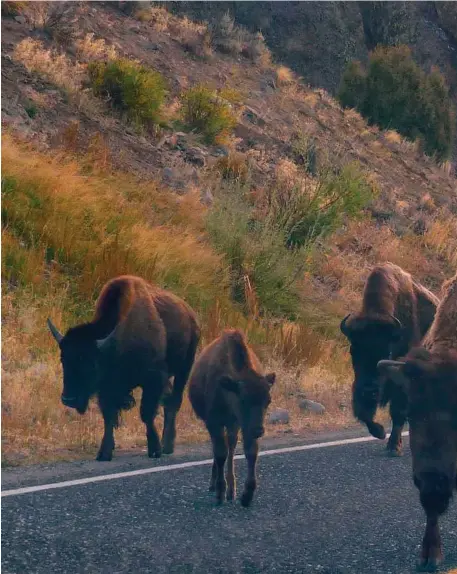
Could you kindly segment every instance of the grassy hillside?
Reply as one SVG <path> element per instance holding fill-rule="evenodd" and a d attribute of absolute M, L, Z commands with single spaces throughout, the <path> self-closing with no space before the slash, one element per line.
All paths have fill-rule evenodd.
<path fill-rule="evenodd" d="M 95 406 L 82 418 L 60 405 L 61 375 L 57 350 L 45 324 L 49 315 L 62 330 L 90 316 L 104 281 L 121 273 L 136 273 L 181 295 L 197 310 L 203 329 L 203 344 L 213 339 L 226 326 L 243 328 L 268 367 L 278 371 L 273 407 L 289 408 L 292 424 L 268 427 L 271 434 L 350 424 L 350 371 L 346 349 L 337 329 L 342 315 L 358 306 L 364 281 L 372 264 L 388 260 L 400 264 L 435 291 L 457 266 L 457 188 L 448 166 L 439 166 L 394 132 L 383 132 L 368 126 L 354 110 L 343 110 L 325 92 L 308 89 L 286 68 L 272 63 L 258 36 L 247 36 L 236 54 L 221 54 L 221 40 L 209 39 L 207 26 L 172 16 L 159 7 L 129 17 L 107 3 L 75 3 L 52 25 L 35 11 L 25 12 L 27 25 L 10 16 L 2 18 L 2 126 L 2 218 L 3 452 L 6 463 L 95 453 L 102 424 Z M 120 447 L 145 446 L 144 430 L 136 410 L 127 413 L 117 441 Z M 206 436 L 186 400 L 178 420 L 178 442 L 200 440 Z M 302 396 L 323 402 L 328 410 L 322 417 L 301 412 L 298 405 Z"/>

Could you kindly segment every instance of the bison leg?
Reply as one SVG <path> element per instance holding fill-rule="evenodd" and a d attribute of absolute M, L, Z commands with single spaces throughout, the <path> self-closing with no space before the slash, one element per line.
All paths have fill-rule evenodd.
<path fill-rule="evenodd" d="M 165 454 L 172 454 L 174 451 L 176 432 L 176 417 L 182 404 L 183 394 L 188 374 L 186 371 L 185 376 L 179 375 L 175 375 L 174 379 L 173 388 L 171 394 L 164 398 L 164 422 L 162 438 L 163 452 Z"/>
<path fill-rule="evenodd" d="M 424 536 L 422 544 L 421 557 L 418 566 L 418 570 L 428 572 L 435 572 L 442 559 L 442 549 L 441 540 L 438 522 L 438 517 L 435 515 L 427 515 L 427 522 Z"/>
<path fill-rule="evenodd" d="M 406 421 L 407 401 L 407 397 L 402 394 L 394 395 L 391 400 L 390 405 L 390 411 L 392 422 L 392 431 L 387 444 L 387 451 L 390 456 L 402 456 L 402 438 L 401 434 Z"/>
<path fill-rule="evenodd" d="M 248 473 L 241 499 L 241 503 L 243 507 L 248 507 L 251 503 L 257 486 L 256 471 L 256 467 L 258 455 L 258 441 L 255 439 L 244 439 L 244 450 L 248 468 Z"/>
<path fill-rule="evenodd" d="M 216 497 L 218 504 L 224 503 L 227 485 L 224 474 L 224 468 L 228 453 L 227 442 L 223 427 L 219 427 L 216 429 L 211 429 L 210 432 L 213 448 L 214 459 L 213 468 L 216 467 L 216 478 L 215 483 Z"/>
<path fill-rule="evenodd" d="M 159 458 L 162 453 L 162 449 L 159 436 L 155 426 L 155 419 L 162 391 L 165 385 L 166 379 L 165 375 L 160 373 L 156 375 L 156 380 L 160 375 L 163 379 L 163 381 L 153 381 L 143 388 L 140 410 L 141 419 L 146 427 L 146 431 L 148 450 L 148 456 L 151 458 Z"/>
<path fill-rule="evenodd" d="M 188 379 L 193 364 L 198 343 L 198 337 L 194 337 L 189 346 L 187 356 L 182 368 L 175 374 L 172 393 L 164 400 L 164 425 L 162 439 L 163 450 L 164 454 L 172 454 L 174 451 L 176 432 L 176 418 L 182 403 L 184 389 Z"/>
<path fill-rule="evenodd" d="M 209 491 L 211 492 L 215 492 L 216 488 L 217 472 L 217 464 L 215 458 L 214 458 L 212 466 L 211 478 L 210 480 Z"/>
<path fill-rule="evenodd" d="M 236 447 L 238 440 L 238 428 L 230 428 L 227 433 L 228 441 L 228 451 L 227 474 L 227 481 L 228 485 L 227 492 L 227 500 L 231 501 L 235 499 L 236 495 L 236 479 L 234 469 L 234 455 Z"/>
<path fill-rule="evenodd" d="M 97 455 L 96 460 L 101 461 L 111 461 L 115 446 L 114 435 L 114 429 L 118 424 L 118 420 L 119 412 L 112 406 L 106 403 L 101 399 L 99 397 L 99 404 L 104 420 L 104 435 Z"/>

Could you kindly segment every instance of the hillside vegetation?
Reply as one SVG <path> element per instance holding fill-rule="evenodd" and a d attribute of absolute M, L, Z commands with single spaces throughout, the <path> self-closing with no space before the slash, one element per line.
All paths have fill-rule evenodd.
<path fill-rule="evenodd" d="M 435 291 L 457 265 L 457 190 L 449 165 L 440 166 L 395 132 L 369 126 L 355 110 L 344 110 L 323 91 L 307 88 L 286 67 L 274 64 L 261 37 L 238 32 L 223 22 L 217 29 L 174 16 L 157 6 L 128 15 L 109 3 L 67 3 L 60 14 L 51 3 L 26 4 L 18 21 L 11 15 L 2 17 L 2 127 L 2 189 L 3 381 L 2 406 L 4 459 L 11 464 L 30 459 L 73 456 L 95 451 L 102 423 L 95 406 L 82 418 L 60 406 L 61 375 L 57 349 L 45 326 L 49 315 L 62 330 L 89 317 L 104 281 L 121 273 L 136 273 L 184 297 L 199 313 L 205 345 L 226 326 L 242 328 L 267 365 L 279 372 L 273 406 L 290 410 L 291 424 L 268 427 L 271 434 L 350 424 L 350 372 L 347 353 L 338 326 L 343 314 L 355 308 L 370 266 L 388 260 L 398 263 Z M 145 446 L 144 429 L 135 410 L 127 413 L 117 441 L 121 447 Z M 191 441 L 206 437 L 186 400 L 178 419 L 178 441 Z M 328 411 L 322 417 L 300 410 L 299 402 L 304 396 L 322 402 Z"/>

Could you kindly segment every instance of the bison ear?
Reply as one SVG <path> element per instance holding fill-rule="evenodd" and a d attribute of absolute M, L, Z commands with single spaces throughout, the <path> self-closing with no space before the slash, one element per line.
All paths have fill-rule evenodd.
<path fill-rule="evenodd" d="M 227 376 L 222 376 L 219 382 L 219 383 L 222 388 L 227 391 L 232 392 L 238 395 L 240 394 L 241 387 L 242 383 L 240 381 L 236 381 L 231 378 Z"/>
<path fill-rule="evenodd" d="M 276 374 L 273 372 L 266 375 L 265 378 L 267 382 L 270 387 L 271 388 L 275 382 L 276 378 Z"/>
<path fill-rule="evenodd" d="M 116 329 L 115 327 L 112 332 L 106 337 L 102 339 L 97 339 L 96 341 L 96 345 L 99 350 L 103 352 L 107 351 L 110 348 L 114 341 L 114 337 Z"/>
<path fill-rule="evenodd" d="M 396 385 L 407 391 L 409 384 L 409 377 L 405 374 L 404 369 L 406 362 L 402 361 L 384 360 L 380 360 L 377 365 L 378 372 L 386 376 Z"/>

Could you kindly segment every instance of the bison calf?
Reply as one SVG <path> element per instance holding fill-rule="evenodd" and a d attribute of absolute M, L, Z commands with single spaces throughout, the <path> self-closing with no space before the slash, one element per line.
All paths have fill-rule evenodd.
<path fill-rule="evenodd" d="M 189 397 L 194 410 L 198 417 L 203 420 L 208 430 L 212 441 L 214 458 L 209 491 L 216 491 L 217 503 L 223 503 L 227 490 L 227 500 L 233 500 L 236 495 L 236 483 L 234 471 L 234 454 L 241 427 L 244 449 L 248 467 L 248 474 L 241 500 L 241 504 L 245 507 L 250 506 L 256 487 L 256 466 L 258 454 L 258 440 L 264 433 L 264 417 L 271 401 L 270 390 L 275 381 L 275 373 L 264 375 L 259 360 L 247 344 L 242 334 L 236 330 L 227 330 L 218 338 L 205 348 L 196 362 L 190 376 L 189 387 Z M 228 455 L 227 483 L 224 476 L 224 467 Z"/>
<path fill-rule="evenodd" d="M 163 451 L 155 426 L 154 421 L 160 400 L 164 398 L 164 426 L 162 440 L 164 453 L 170 454 L 174 451 L 175 431 L 175 419 L 181 405 L 183 393 L 193 362 L 200 335 L 195 313 L 185 302 L 172 294 L 154 287 L 141 278 L 130 276 L 121 276 L 110 281 L 104 286 L 96 305 L 95 317 L 92 321 L 72 328 L 63 336 L 49 319 L 48 325 L 59 346 L 63 371 L 63 391 L 61 399 L 65 406 L 76 409 L 81 415 L 86 412 L 91 396 L 96 396 L 104 419 L 104 434 L 97 459 L 103 461 L 111 460 L 115 444 L 113 430 L 118 424 L 120 410 L 131 408 L 134 404 L 133 388 L 142 387 L 141 416 L 146 428 L 149 457 L 159 457 Z M 174 377 L 173 386 L 169 385 L 169 377 Z"/>
<path fill-rule="evenodd" d="M 435 570 L 442 557 L 442 549 L 438 521 L 439 516 L 447 510 L 453 491 L 457 486 L 457 273 L 454 278 L 444 285 L 444 297 L 437 310 L 434 321 L 420 348 L 413 349 L 401 360 L 394 361 L 388 360 L 380 361 L 378 368 L 381 372 L 385 372 L 402 390 L 407 395 L 410 442 L 413 464 L 413 474 L 414 482 L 420 493 L 420 500 L 427 517 L 427 522 L 422 545 L 420 568 L 429 571 Z"/>

